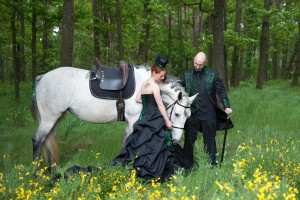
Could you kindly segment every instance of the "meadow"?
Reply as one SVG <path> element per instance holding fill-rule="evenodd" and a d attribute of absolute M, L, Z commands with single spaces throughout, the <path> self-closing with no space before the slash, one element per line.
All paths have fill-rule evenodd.
<path fill-rule="evenodd" d="M 233 129 L 228 130 L 224 160 L 221 167 L 211 169 L 203 150 L 203 145 L 201 132 L 196 143 L 195 153 L 198 166 L 187 172 L 180 170 L 169 180 L 163 183 L 158 180 L 146 182 L 136 177 L 135 171 L 129 168 L 113 167 L 106 164 L 118 154 L 122 146 L 125 124 L 121 122 L 106 124 L 91 124 L 81 121 L 69 114 L 65 118 L 62 122 L 58 132 L 57 138 L 60 149 L 60 161 L 57 165 L 57 172 L 49 175 L 44 159 L 38 162 L 32 162 L 32 146 L 31 139 L 37 128 L 37 123 L 31 116 L 30 112 L 32 88 L 31 84 L 23 83 L 21 87 L 20 99 L 21 103 L 17 105 L 14 100 L 14 86 L 8 83 L 0 84 L 0 199 L 213 199 L 299 199 L 300 185 L 300 88 L 291 88 L 289 82 L 280 80 L 267 82 L 262 90 L 256 90 L 254 82 L 243 82 L 239 88 L 230 89 L 229 96 L 233 111 L 231 118 L 235 126 Z M 91 166 L 99 167 L 99 171 L 91 173 L 68 174 L 68 180 L 63 178 L 64 172 L 70 167 L 76 165 L 84 167 Z M 221 155 L 224 132 L 218 132 L 217 137 L 219 160 Z M 57 174 L 62 174 L 61 178 L 57 180 Z M 40 170 L 35 171 L 38 165 Z"/>

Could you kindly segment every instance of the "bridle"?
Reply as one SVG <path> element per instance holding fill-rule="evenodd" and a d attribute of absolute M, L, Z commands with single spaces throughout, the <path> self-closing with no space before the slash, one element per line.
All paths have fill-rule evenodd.
<path fill-rule="evenodd" d="M 170 107 L 171 109 L 171 110 L 169 118 L 171 122 L 172 111 L 173 112 L 175 105 L 176 104 L 177 104 L 182 107 L 185 108 L 192 108 L 189 106 L 185 106 L 179 103 L 177 99 L 175 102 L 169 105 L 166 109 L 167 111 Z M 173 128 L 182 129 L 183 131 L 184 127 L 179 127 L 172 125 Z"/>

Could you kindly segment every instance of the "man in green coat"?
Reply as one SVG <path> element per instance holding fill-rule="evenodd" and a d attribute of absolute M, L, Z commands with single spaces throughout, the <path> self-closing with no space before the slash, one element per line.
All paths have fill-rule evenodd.
<path fill-rule="evenodd" d="M 224 84 L 216 72 L 206 66 L 206 54 L 200 51 L 194 58 L 194 69 L 188 70 L 185 73 L 184 81 L 182 83 L 185 88 L 188 95 L 190 96 L 199 93 L 191 106 L 191 115 L 187 120 L 185 126 L 185 133 L 184 150 L 187 156 L 191 158 L 192 163 L 194 163 L 194 144 L 197 137 L 198 131 L 203 132 L 204 151 L 208 154 L 210 163 L 213 167 L 217 165 L 217 161 L 216 157 L 217 151 L 215 136 L 216 136 L 216 131 L 224 130 L 226 128 L 232 128 L 233 126 L 231 120 L 226 117 L 232 113 L 232 111 Z M 223 106 L 223 109 L 218 107 L 217 98 L 219 98 L 219 100 Z"/>

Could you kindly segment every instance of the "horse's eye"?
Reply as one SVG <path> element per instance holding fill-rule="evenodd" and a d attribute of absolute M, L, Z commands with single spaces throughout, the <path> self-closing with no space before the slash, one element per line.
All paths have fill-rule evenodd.
<path fill-rule="evenodd" d="M 179 117 L 179 114 L 177 113 L 174 114 L 176 115 L 174 116 Z"/>

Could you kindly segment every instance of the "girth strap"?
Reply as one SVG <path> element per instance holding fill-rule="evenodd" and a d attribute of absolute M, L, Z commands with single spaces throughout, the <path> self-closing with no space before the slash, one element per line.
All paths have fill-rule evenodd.
<path fill-rule="evenodd" d="M 118 121 L 125 121 L 125 114 L 124 116 L 125 110 L 125 102 L 122 96 L 122 90 L 120 90 L 119 93 L 119 97 L 116 103 L 117 110 L 118 116 Z"/>

